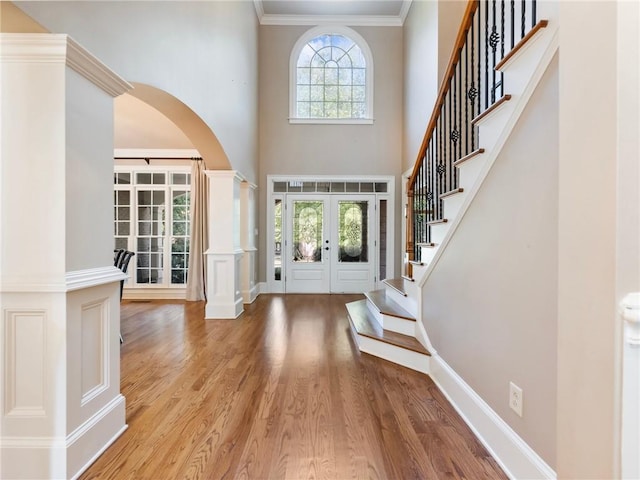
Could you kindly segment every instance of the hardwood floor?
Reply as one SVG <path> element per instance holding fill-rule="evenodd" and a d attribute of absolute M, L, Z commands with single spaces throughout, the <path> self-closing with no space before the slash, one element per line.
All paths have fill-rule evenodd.
<path fill-rule="evenodd" d="M 334 479 L 460 479 L 507 478 L 451 407 L 429 377 L 366 354 L 360 354 L 350 335 L 345 303 L 364 297 L 357 295 L 261 295 L 237 320 L 204 320 L 204 303 L 139 302 L 122 303 L 122 334 L 121 386 L 127 401 L 128 430 L 83 474 L 82 479 Z"/>

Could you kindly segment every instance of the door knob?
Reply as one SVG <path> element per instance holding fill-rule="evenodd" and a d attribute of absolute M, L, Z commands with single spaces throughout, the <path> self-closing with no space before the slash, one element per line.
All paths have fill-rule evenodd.
<path fill-rule="evenodd" d="M 329 247 L 328 246 L 323 249 L 328 250 L 329 250 Z"/>

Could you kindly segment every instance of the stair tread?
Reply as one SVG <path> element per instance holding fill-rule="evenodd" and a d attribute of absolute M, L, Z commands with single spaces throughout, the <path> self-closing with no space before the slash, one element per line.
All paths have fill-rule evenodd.
<path fill-rule="evenodd" d="M 448 222 L 448 219 L 444 218 L 440 218 L 442 219 L 437 219 L 427 222 L 427 225 L 432 225 L 443 224 Z"/>
<path fill-rule="evenodd" d="M 366 292 L 365 295 L 374 306 L 383 314 L 405 319 L 412 321 L 416 321 L 415 317 L 413 316 L 400 305 L 396 302 L 386 296 L 385 290 L 375 290 L 377 291 Z"/>
<path fill-rule="evenodd" d="M 390 278 L 392 279 L 387 279 L 383 280 L 383 284 L 384 283 L 399 293 L 404 296 L 408 296 L 404 288 L 404 280 L 401 278 Z"/>
<path fill-rule="evenodd" d="M 346 305 L 350 320 L 356 332 L 360 335 L 392 345 L 419 353 L 425 355 L 430 356 L 430 354 L 420 342 L 413 337 L 395 332 L 384 330 L 373 317 L 366 304 L 367 300 L 360 300 L 348 303 Z"/>

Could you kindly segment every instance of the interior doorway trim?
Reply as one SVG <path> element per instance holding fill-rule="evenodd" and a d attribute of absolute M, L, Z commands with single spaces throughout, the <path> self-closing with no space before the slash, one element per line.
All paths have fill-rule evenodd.
<path fill-rule="evenodd" d="M 267 228 L 265 256 L 267 279 L 267 293 L 287 293 L 286 280 L 286 256 L 290 248 L 286 241 L 290 235 L 288 231 L 286 206 L 290 196 L 300 197 L 317 195 L 346 198 L 361 196 L 365 194 L 374 200 L 372 256 L 375 271 L 373 288 L 380 288 L 382 279 L 392 277 L 395 267 L 394 249 L 395 221 L 395 177 L 391 175 L 336 176 L 328 175 L 320 176 L 298 175 L 267 175 Z"/>

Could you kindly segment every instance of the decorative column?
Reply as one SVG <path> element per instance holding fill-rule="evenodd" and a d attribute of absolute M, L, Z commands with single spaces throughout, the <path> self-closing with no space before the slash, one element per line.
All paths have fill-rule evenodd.
<path fill-rule="evenodd" d="M 257 296 L 256 267 L 256 263 L 257 249 L 255 245 L 256 232 L 255 229 L 255 193 L 256 185 L 248 182 L 242 182 L 240 186 L 241 224 L 241 244 L 244 254 L 241 260 L 241 292 L 244 304 L 249 304 L 253 302 Z"/>
<path fill-rule="evenodd" d="M 207 280 L 206 284 L 207 302 L 205 309 L 205 319 L 232 319 L 237 317 L 243 312 L 243 300 L 240 289 L 240 276 L 241 268 L 240 263 L 243 253 L 241 246 L 241 203 L 240 186 L 243 179 L 236 171 L 206 171 L 209 182 L 209 249 L 205 252 L 207 264 Z"/>
<path fill-rule="evenodd" d="M 2 70 L 0 136 L 0 349 L 0 479 L 50 478 L 63 479 L 75 478 L 125 430 L 125 398 L 120 394 L 119 284 L 124 275 L 113 266 L 113 98 L 132 88 L 67 35 L 37 34 L 0 34 L 0 64 Z"/>

